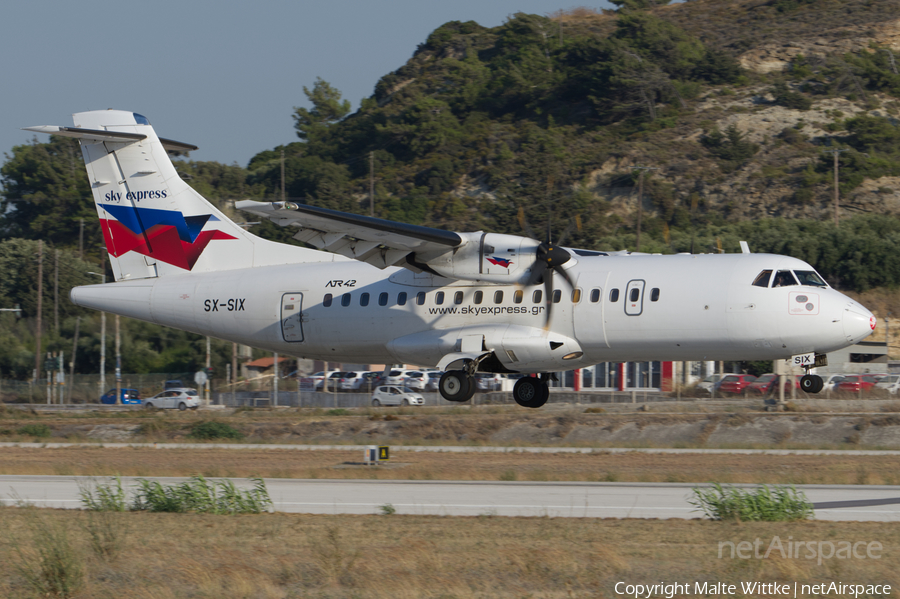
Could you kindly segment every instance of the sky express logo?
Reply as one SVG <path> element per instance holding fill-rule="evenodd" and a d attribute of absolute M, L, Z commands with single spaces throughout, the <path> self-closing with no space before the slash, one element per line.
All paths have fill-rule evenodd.
<path fill-rule="evenodd" d="M 487 260 L 492 264 L 504 268 L 508 268 L 514 263 L 510 260 L 494 256 L 495 257 L 488 257 Z"/>
<path fill-rule="evenodd" d="M 127 192 L 125 195 L 125 199 L 131 201 L 139 201 L 143 199 L 163 199 L 167 197 L 167 190 L 148 190 L 146 191 L 141 191 Z M 111 191 L 104 195 L 105 200 L 111 202 L 119 202 L 123 199 L 121 193 Z"/>

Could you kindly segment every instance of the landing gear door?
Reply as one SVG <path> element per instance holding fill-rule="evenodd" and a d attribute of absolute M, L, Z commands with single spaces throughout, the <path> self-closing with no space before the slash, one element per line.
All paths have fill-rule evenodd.
<path fill-rule="evenodd" d="M 281 308 L 281 328 L 284 341 L 289 342 L 304 342 L 304 337 L 302 327 L 302 293 L 286 293 L 282 295 Z"/>
<path fill-rule="evenodd" d="M 645 280 L 630 280 L 627 286 L 625 297 L 625 314 L 632 316 L 637 316 L 642 314 L 643 306 L 643 300 Z"/>

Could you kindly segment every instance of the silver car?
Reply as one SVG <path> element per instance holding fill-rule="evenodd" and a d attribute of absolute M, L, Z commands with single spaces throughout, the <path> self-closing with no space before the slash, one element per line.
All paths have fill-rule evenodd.
<path fill-rule="evenodd" d="M 200 404 L 200 400 L 197 390 L 192 388 L 177 388 L 175 389 L 169 389 L 145 400 L 144 405 L 145 409 L 151 410 L 156 409 L 178 409 L 182 411 L 189 409 L 196 410 Z"/>
<path fill-rule="evenodd" d="M 376 407 L 381 406 L 420 405 L 424 405 L 424 399 L 421 394 L 408 387 L 404 386 L 385 385 L 377 388 L 372 397 L 372 405 Z"/>

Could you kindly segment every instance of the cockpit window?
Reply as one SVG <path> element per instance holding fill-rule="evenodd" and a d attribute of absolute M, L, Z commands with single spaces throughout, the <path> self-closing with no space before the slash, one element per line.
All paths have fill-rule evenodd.
<path fill-rule="evenodd" d="M 800 283 L 800 285 L 805 285 L 821 287 L 827 287 L 827 285 L 815 271 L 799 271 L 793 271 Z"/>
<path fill-rule="evenodd" d="M 769 284 L 772 272 L 772 270 L 763 270 L 756 278 L 751 285 L 767 288 Z"/>
<path fill-rule="evenodd" d="M 781 270 L 776 273 L 772 286 L 773 288 L 777 287 L 794 286 L 798 284 L 791 271 L 787 270 Z"/>
<path fill-rule="evenodd" d="M 133 116 L 137 125 L 150 125 L 150 123 L 148 119 L 142 115 L 141 115 L 137 113 L 133 113 Z"/>

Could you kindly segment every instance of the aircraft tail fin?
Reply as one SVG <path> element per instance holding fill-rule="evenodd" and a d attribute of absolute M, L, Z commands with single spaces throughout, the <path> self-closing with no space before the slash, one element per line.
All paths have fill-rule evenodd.
<path fill-rule="evenodd" d="M 173 150 L 193 150 L 194 146 L 159 138 L 146 118 L 136 113 L 116 110 L 105 110 L 73 114 L 75 127 L 33 127 L 28 130 L 78 138 L 80 143 L 113 272 L 116 280 L 158 277 L 173 274 L 227 270 L 270 264 L 330 261 L 328 254 L 264 240 L 242 229 L 181 179 L 167 152 Z"/>

